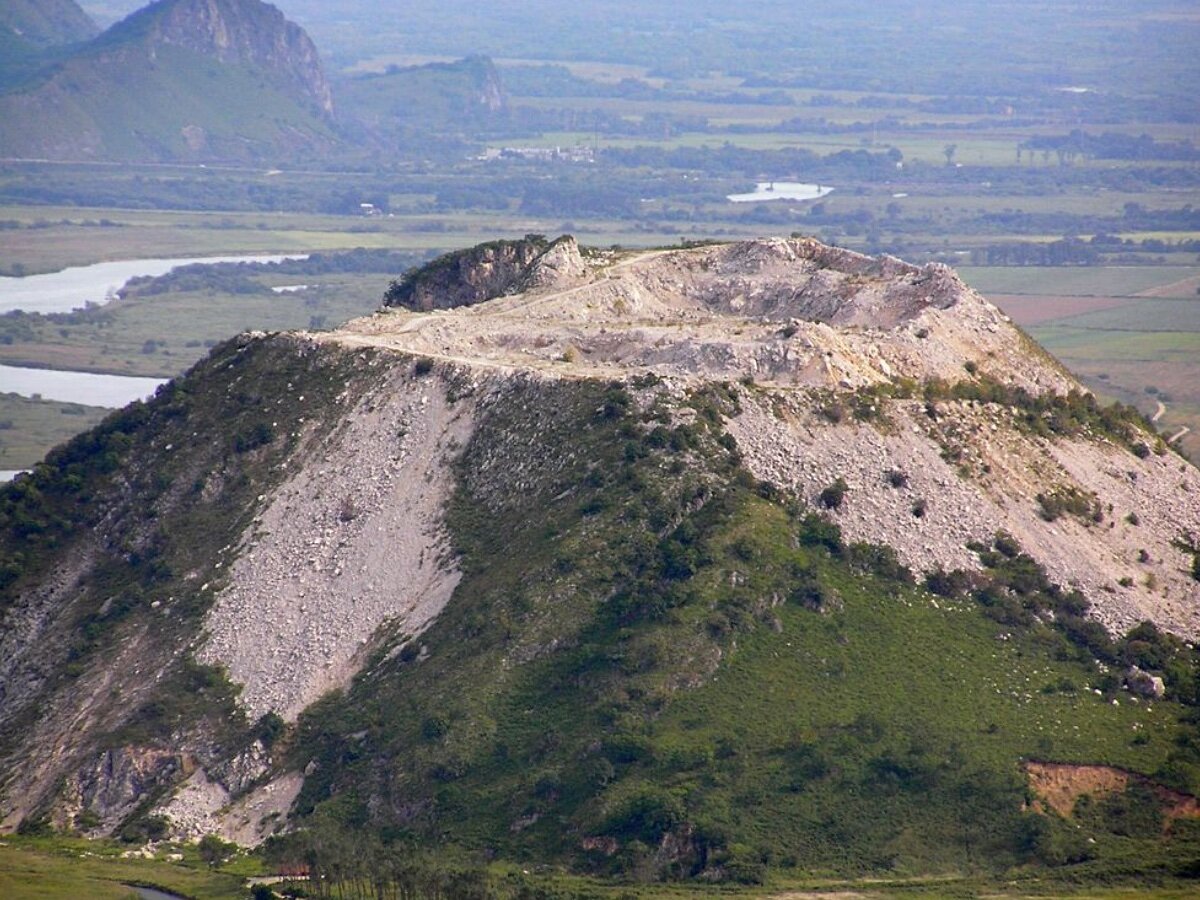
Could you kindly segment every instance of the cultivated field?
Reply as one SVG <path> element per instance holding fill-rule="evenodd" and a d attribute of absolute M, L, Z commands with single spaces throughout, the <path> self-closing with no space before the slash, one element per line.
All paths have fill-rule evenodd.
<path fill-rule="evenodd" d="M 1102 397 L 1136 405 L 1147 415 L 1160 414 L 1160 402 L 1164 408 L 1155 424 L 1168 437 L 1189 429 L 1176 445 L 1193 459 L 1200 458 L 1200 332 L 1200 298 L 1191 286 L 1200 279 L 1200 273 L 1191 267 L 1043 268 L 963 268 L 960 272 L 966 280 L 997 304 Z"/>

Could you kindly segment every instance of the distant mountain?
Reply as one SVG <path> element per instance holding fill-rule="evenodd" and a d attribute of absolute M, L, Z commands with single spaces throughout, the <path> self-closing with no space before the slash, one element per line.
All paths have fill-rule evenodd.
<path fill-rule="evenodd" d="M 242 161 L 310 156 L 337 144 L 332 128 L 333 100 L 315 47 L 303 29 L 285 19 L 278 9 L 259 0 L 162 0 L 139 11 L 0 98 L 0 155 L 60 159 L 175 160 L 219 160 Z"/>
<path fill-rule="evenodd" d="M 99 28 L 73 0 L 3 0 L 0 5 L 0 39 L 13 39 L 39 48 L 62 44 L 77 43 L 88 40 L 97 34 Z"/>
<path fill-rule="evenodd" d="M 92 38 L 99 31 L 94 22 L 71 0 L 0 0 L 0 91 L 8 86 L 20 83 L 32 73 L 59 57 L 65 48 Z"/>
<path fill-rule="evenodd" d="M 507 120 L 508 96 L 497 68 L 488 56 L 472 56 L 460 60 L 405 67 L 392 66 L 386 72 L 350 78 L 338 83 L 339 108 L 345 125 L 360 131 L 363 140 L 382 139 L 390 146 L 419 144 L 425 147 L 430 141 L 467 140 L 483 131 L 495 130 Z"/>

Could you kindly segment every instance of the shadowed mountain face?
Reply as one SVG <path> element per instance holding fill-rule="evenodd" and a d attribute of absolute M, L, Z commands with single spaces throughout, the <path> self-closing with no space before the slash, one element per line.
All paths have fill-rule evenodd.
<path fill-rule="evenodd" d="M 270 75 L 284 90 L 307 98 L 325 115 L 333 114 L 332 99 L 315 46 L 301 27 L 287 20 L 276 7 L 258 0 L 159 0 L 115 26 L 100 40 L 102 44 L 136 41 L 144 43 L 152 52 L 158 46 L 183 48 L 224 63 L 250 66 Z"/>
<path fill-rule="evenodd" d="M 73 0 L 5 0 L 0 5 L 0 35 L 40 48 L 86 41 L 97 34 L 97 26 Z"/>
<path fill-rule="evenodd" d="M 0 99 L 0 152 L 7 156 L 59 159 L 174 160 L 264 160 L 303 157 L 328 150 L 337 144 L 331 125 L 333 103 L 315 46 L 300 27 L 286 20 L 279 10 L 258 0 L 164 0 L 139 11 Z"/>

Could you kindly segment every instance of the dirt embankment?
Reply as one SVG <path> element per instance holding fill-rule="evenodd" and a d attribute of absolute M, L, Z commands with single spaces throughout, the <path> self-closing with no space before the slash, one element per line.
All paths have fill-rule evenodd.
<path fill-rule="evenodd" d="M 1196 797 L 1164 787 L 1141 775 L 1113 767 L 1098 765 L 1085 765 L 1029 761 L 1024 765 L 1031 788 L 1038 798 L 1035 807 L 1040 804 L 1043 812 L 1047 807 L 1067 819 L 1072 816 L 1077 800 L 1085 796 L 1098 798 L 1122 792 L 1131 784 L 1143 784 L 1151 787 L 1162 806 L 1167 828 L 1175 819 L 1200 817 L 1200 804 Z"/>

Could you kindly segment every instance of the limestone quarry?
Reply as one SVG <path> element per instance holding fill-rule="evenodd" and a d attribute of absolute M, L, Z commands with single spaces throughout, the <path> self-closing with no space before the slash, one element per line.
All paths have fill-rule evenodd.
<path fill-rule="evenodd" d="M 461 575 L 442 518 L 460 449 L 471 440 L 480 411 L 504 403 L 514 382 L 622 381 L 636 394 L 679 394 L 706 382 L 728 383 L 739 407 L 723 424 L 753 476 L 818 509 L 823 489 L 842 479 L 845 499 L 826 512 L 851 540 L 888 544 L 914 572 L 980 568 L 968 545 L 1007 532 L 1064 588 L 1078 588 L 1091 603 L 1091 614 L 1115 634 L 1145 619 L 1192 641 L 1200 637 L 1200 583 L 1192 578 L 1190 547 L 1200 535 L 1200 471 L 1147 435 L 1144 455 L 1102 435 L 1045 436 L 1022 428 L 1010 406 L 968 399 L 923 400 L 919 385 L 988 379 L 1037 396 L 1083 390 L 1072 377 L 946 267 L 873 259 L 799 238 L 641 252 L 583 251 L 569 237 L 529 250 L 496 249 L 404 293 L 411 301 L 325 333 L 265 338 L 296 354 L 321 353 L 370 364 L 369 382 L 345 382 L 333 424 L 321 408 L 296 417 L 293 449 L 272 467 L 272 481 L 256 498 L 252 522 L 223 549 L 220 564 L 189 582 L 214 597 L 184 651 L 227 672 L 248 722 L 273 713 L 289 724 L 327 691 L 346 687 L 387 639 L 420 650 L 420 636 L 450 602 Z M 305 775 L 281 769 L 262 745 L 231 760 L 220 748 L 195 753 L 185 748 L 157 765 L 156 802 L 181 833 L 220 832 L 253 844 L 281 822 Z M 110 757 L 103 766 L 64 736 L 66 749 L 35 783 L 9 770 L 3 809 L 11 823 L 62 776 L 79 796 L 104 797 L 104 774 L 123 771 Z M 7 611 L 3 629 L 7 676 L 15 686 L 50 613 L 50 584 Z M 1045 516 L 1038 496 L 1057 492 L 1088 498 L 1090 515 Z M 519 448 L 495 464 L 496 491 L 521 490 L 525 460 Z M 130 787 L 100 816 L 109 827 L 145 795 Z M 33 680 L 28 691 L 0 695 L 0 724 L 37 694 Z M 305 385 L 295 384 L 296 408 L 303 414 Z M 529 415 L 553 417 L 554 409 L 526 410 Z"/>

